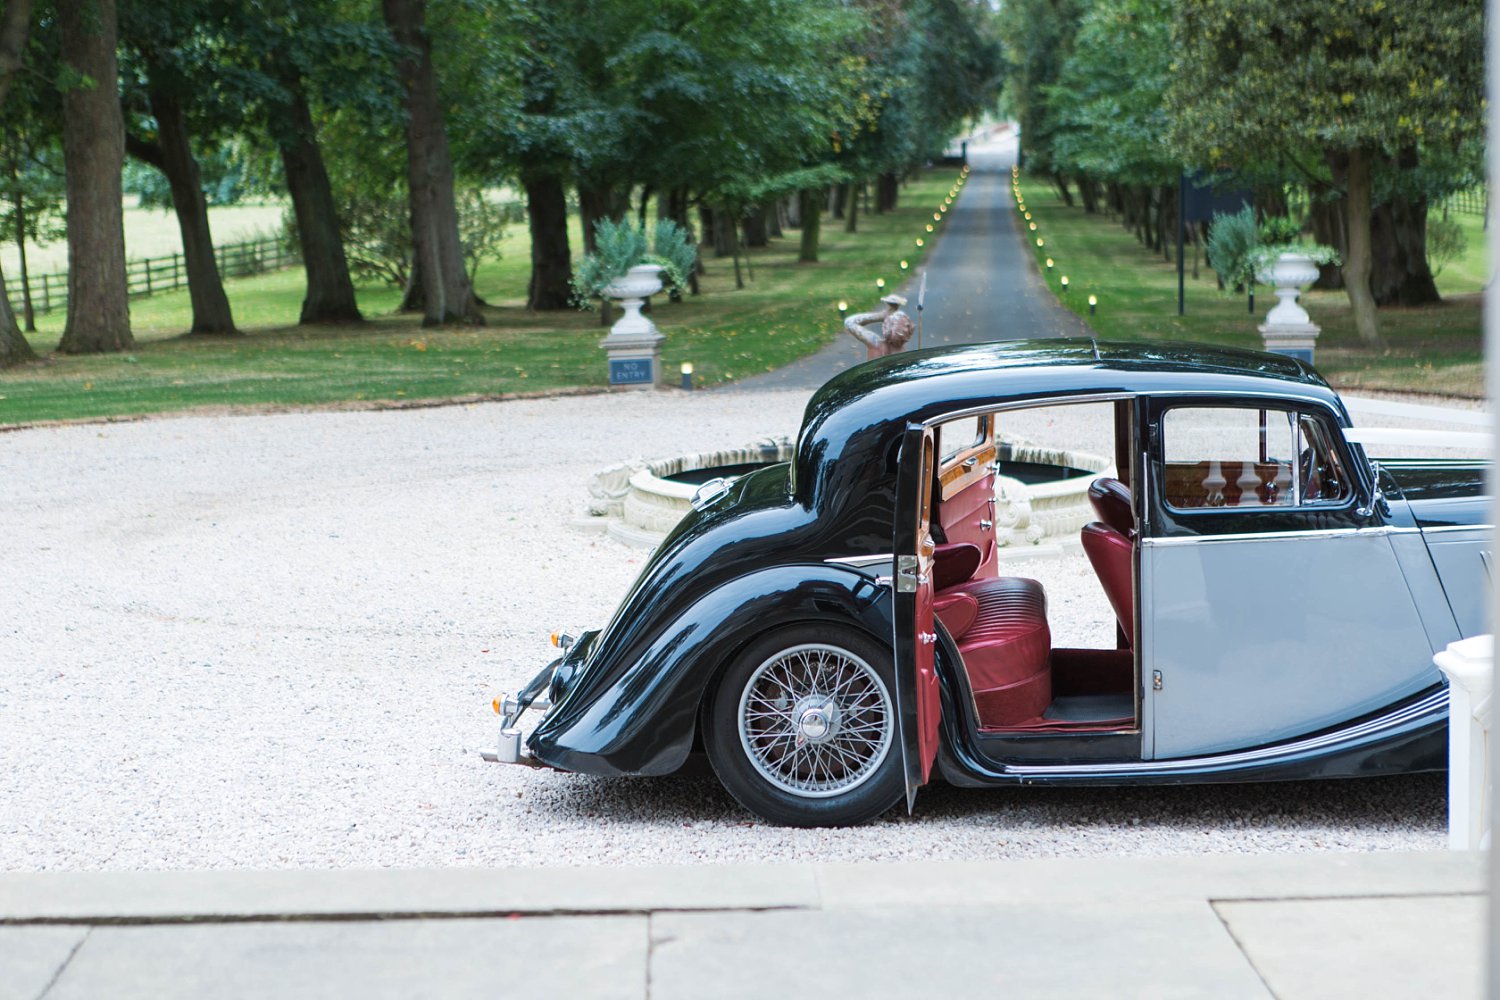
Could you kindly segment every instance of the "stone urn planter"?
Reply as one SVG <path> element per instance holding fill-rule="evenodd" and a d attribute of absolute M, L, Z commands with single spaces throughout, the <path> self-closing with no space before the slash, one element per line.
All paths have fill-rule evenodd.
<path fill-rule="evenodd" d="M 611 386 L 651 389 L 659 382 L 660 346 L 665 339 L 652 321 L 640 311 L 646 299 L 662 290 L 661 265 L 641 264 L 630 268 L 625 275 L 611 281 L 603 290 L 602 294 L 619 302 L 624 313 L 600 344 L 607 354 Z"/>
<path fill-rule="evenodd" d="M 1319 273 L 1316 263 L 1307 255 L 1294 252 L 1284 252 L 1270 265 L 1257 273 L 1257 278 L 1264 283 L 1273 285 L 1278 302 L 1268 313 L 1265 323 L 1258 328 L 1262 334 L 1266 351 L 1290 356 L 1311 363 L 1320 327 L 1312 323 L 1307 312 L 1298 302 L 1301 288 L 1317 280 Z"/>

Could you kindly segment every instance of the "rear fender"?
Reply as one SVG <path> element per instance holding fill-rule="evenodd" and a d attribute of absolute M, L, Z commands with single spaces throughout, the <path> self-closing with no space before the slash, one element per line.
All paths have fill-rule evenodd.
<path fill-rule="evenodd" d="M 857 627 L 887 646 L 890 642 L 890 591 L 854 569 L 832 564 L 776 566 L 739 577 L 713 590 L 658 630 L 642 654 L 631 662 L 591 662 L 584 666 L 577 689 L 551 710 L 527 743 L 540 761 L 567 770 L 604 775 L 661 775 L 679 769 L 693 746 L 698 708 L 720 671 L 747 642 L 777 628 L 810 621 Z"/>

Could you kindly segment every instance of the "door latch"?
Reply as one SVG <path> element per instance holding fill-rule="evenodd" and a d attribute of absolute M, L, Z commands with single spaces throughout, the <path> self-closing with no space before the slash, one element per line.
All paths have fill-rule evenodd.
<path fill-rule="evenodd" d="M 1163 682 L 1161 670 L 1153 670 L 1152 675 L 1152 689 L 1155 691 L 1161 691 L 1163 687 Z"/>
<path fill-rule="evenodd" d="M 914 555 L 901 555 L 897 557 L 896 574 L 896 588 L 898 593 L 915 593 L 921 585 L 927 582 L 926 576 L 920 573 L 920 563 L 918 557 Z"/>

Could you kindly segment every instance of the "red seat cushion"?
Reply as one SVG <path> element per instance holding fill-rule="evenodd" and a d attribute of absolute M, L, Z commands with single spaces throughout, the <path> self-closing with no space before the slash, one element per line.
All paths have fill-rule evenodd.
<path fill-rule="evenodd" d="M 1093 521 L 1082 529 L 1082 545 L 1115 612 L 1120 625 L 1130 645 L 1134 645 L 1133 585 L 1132 553 L 1133 545 L 1130 539 L 1113 528 Z"/>
<path fill-rule="evenodd" d="M 1128 538 L 1134 536 L 1134 521 L 1131 490 L 1117 479 L 1102 477 L 1093 481 L 1088 490 L 1088 497 L 1099 521 Z"/>
<path fill-rule="evenodd" d="M 978 610 L 973 622 L 957 640 L 971 684 L 982 729 L 1002 728 L 1040 718 L 1051 702 L 1049 659 L 1051 645 L 1044 590 L 1037 581 L 1013 576 L 967 582 L 940 594 L 939 601 L 962 594 L 974 600 Z"/>

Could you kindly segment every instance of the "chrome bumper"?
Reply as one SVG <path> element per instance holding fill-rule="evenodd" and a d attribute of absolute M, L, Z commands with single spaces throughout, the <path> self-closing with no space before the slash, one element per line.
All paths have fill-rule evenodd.
<path fill-rule="evenodd" d="M 480 748 L 479 753 L 484 761 L 521 765 L 540 768 L 548 767 L 526 753 L 522 741 L 522 731 L 516 724 L 527 709 L 536 709 L 544 713 L 552 708 L 548 694 L 553 675 L 564 658 L 558 658 L 547 665 L 515 696 L 503 693 L 494 701 L 501 718 L 498 737 L 494 748 Z"/>

